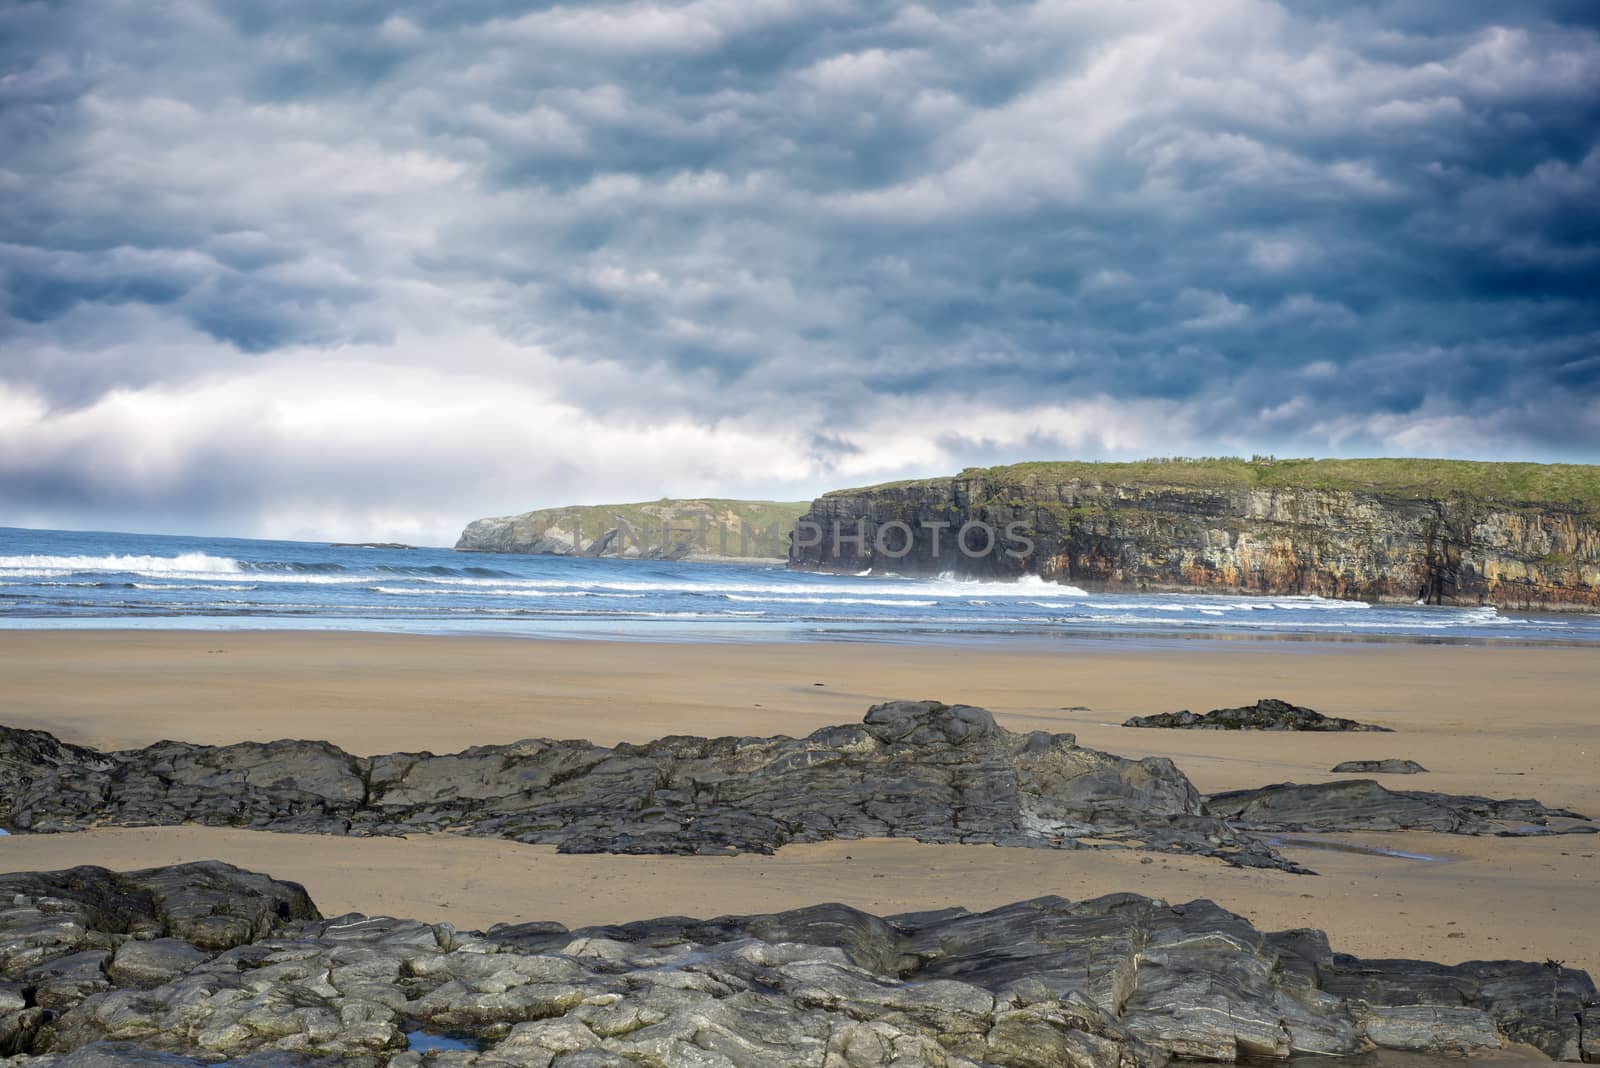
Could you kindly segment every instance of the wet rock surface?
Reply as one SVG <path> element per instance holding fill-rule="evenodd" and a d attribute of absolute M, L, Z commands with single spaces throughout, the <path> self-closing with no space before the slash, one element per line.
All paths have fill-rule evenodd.
<path fill-rule="evenodd" d="M 1329 717 L 1310 709 L 1275 698 L 1264 698 L 1253 705 L 1219 709 L 1202 714 L 1186 711 L 1131 717 L 1123 723 L 1124 727 L 1208 730 L 1315 731 L 1322 732 L 1390 732 L 1389 728 L 1361 723 L 1350 719 Z"/>
<path fill-rule="evenodd" d="M 1573 829 L 1569 813 L 1533 803 L 1386 791 L 1374 782 L 1276 786 L 1206 799 L 1167 758 L 1133 760 L 1077 746 L 1072 734 L 1008 733 L 980 708 L 900 701 L 874 706 L 861 724 L 823 728 L 802 739 L 668 737 L 643 745 L 594 746 L 584 741 L 533 740 L 442 755 L 415 753 L 357 757 L 325 742 L 286 741 L 211 747 L 172 742 L 109 754 L 61 743 L 46 733 L 0 728 L 0 827 L 19 832 L 61 832 L 96 826 L 200 824 L 307 833 L 392 835 L 444 831 L 552 845 L 575 853 L 722 854 L 772 851 L 788 843 L 878 837 L 1045 848 L 1138 848 L 1218 857 L 1234 865 L 1302 870 L 1257 837 L 1255 831 L 1421 828 L 1471 834 L 1534 833 Z"/>
<path fill-rule="evenodd" d="M 776 914 L 699 920 L 677 917 L 570 931 L 553 922 L 499 926 L 482 933 L 360 914 L 321 919 L 298 886 L 210 862 L 120 875 L 92 868 L 0 877 L 0 1033 L 18 1068 L 153 1064 L 462 1066 L 785 1065 L 847 1066 L 978 1065 L 1156 1068 L 1173 1056 L 1222 1061 L 1387 1049 L 1472 1053 L 1524 1042 L 1567 1061 L 1594 1047 L 1597 994 L 1587 974 L 1551 963 L 1370 961 L 1334 953 L 1319 931 L 1262 932 L 1209 901 L 1176 905 L 1128 894 L 1077 902 L 1045 897 L 978 914 L 959 909 L 879 917 L 833 903 Z M 173 910 L 187 917 L 222 912 L 254 917 L 247 940 L 219 949 L 214 939 L 177 952 Z M 84 958 L 117 960 L 158 943 L 159 974 L 103 969 L 95 982 L 55 987 L 50 1006 L 40 1000 L 41 974 L 90 974 Z M 195 896 L 156 889 L 198 884 Z"/>
<path fill-rule="evenodd" d="M 1387 758 L 1374 760 L 1355 760 L 1342 762 L 1329 770 L 1333 773 L 1386 774 L 1414 774 L 1425 773 L 1429 770 L 1417 762 L 1409 759 Z"/>

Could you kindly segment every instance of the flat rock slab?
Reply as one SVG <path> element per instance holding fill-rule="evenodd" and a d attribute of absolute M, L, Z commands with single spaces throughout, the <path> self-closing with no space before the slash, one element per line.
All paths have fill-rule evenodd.
<path fill-rule="evenodd" d="M 1536 801 L 1524 799 L 1498 800 L 1474 796 L 1412 791 L 1392 791 L 1373 780 L 1346 780 L 1316 784 L 1280 784 L 1256 789 L 1225 792 L 1207 797 L 1207 810 L 1238 828 L 1267 832 L 1427 830 L 1444 833 L 1485 836 L 1513 836 L 1558 833 L 1593 833 L 1600 829 L 1575 811 L 1547 807 Z"/>
<path fill-rule="evenodd" d="M 1264 932 L 1207 900 L 1177 905 L 1125 893 L 1079 902 L 1049 896 L 975 914 L 959 908 L 882 917 L 832 903 L 767 915 L 659 919 L 571 931 L 553 922 L 502 925 L 481 933 L 361 914 L 322 919 L 297 886 L 210 862 L 119 875 L 99 868 L 0 877 L 0 977 L 21 989 L 42 966 L 73 973 L 84 954 L 123 958 L 136 946 L 172 941 L 168 916 L 147 888 L 199 881 L 212 905 L 236 892 L 238 912 L 255 915 L 262 900 L 281 902 L 249 940 L 219 952 L 207 945 L 159 948 L 161 982 L 111 972 L 47 1009 L 0 998 L 0 1032 L 17 1068 L 228 1062 L 255 1068 L 477 1066 L 880 1066 L 1083 1065 L 1092 1068 L 1159 1068 L 1174 1056 L 1218 1061 L 1362 1053 L 1373 1048 L 1472 1054 L 1522 1042 L 1569 1061 L 1593 1044 L 1587 1026 L 1600 1002 L 1589 975 L 1553 963 L 1481 962 L 1459 965 L 1358 959 L 1333 952 L 1319 931 Z M 409 1048 L 415 1035 L 450 1037 L 431 1051 Z M 39 937 L 44 916 L 59 917 L 51 938 Z"/>
<path fill-rule="evenodd" d="M 1349 719 L 1329 717 L 1310 709 L 1275 698 L 1265 698 L 1253 705 L 1213 710 L 1203 715 L 1188 711 L 1133 717 L 1124 722 L 1124 727 L 1208 730 L 1311 731 L 1316 732 L 1390 732 L 1389 728 L 1361 723 Z"/>
<path fill-rule="evenodd" d="M 1414 774 L 1425 773 L 1429 770 L 1416 761 L 1405 759 L 1387 758 L 1376 760 L 1355 760 L 1342 762 L 1329 770 L 1333 773 L 1384 774 Z"/>

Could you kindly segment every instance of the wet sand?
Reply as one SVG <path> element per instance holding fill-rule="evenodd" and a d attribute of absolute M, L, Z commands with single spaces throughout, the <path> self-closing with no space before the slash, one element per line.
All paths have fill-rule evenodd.
<path fill-rule="evenodd" d="M 1076 732 L 1081 743 L 1131 756 L 1171 755 L 1203 791 L 1333 778 L 1327 770 L 1342 760 L 1393 756 L 1419 760 L 1431 774 L 1382 777 L 1390 787 L 1530 798 L 1600 814 L 1600 655 L 1590 649 L 1203 641 L 1153 647 L 1087 643 L 985 649 L 843 644 L 707 645 L 331 634 L 0 631 L 0 721 L 111 749 L 170 738 L 209 743 L 288 737 L 328 739 L 356 753 L 453 749 L 536 736 L 642 741 L 665 734 L 795 734 L 859 718 L 873 701 L 924 696 L 987 706 L 1007 728 Z M 833 899 L 881 912 L 959 904 L 979 908 L 1048 892 L 1076 898 L 1125 889 L 1180 900 L 1207 896 L 1267 927 L 1322 926 L 1345 951 L 1441 959 L 1558 957 L 1600 973 L 1600 924 L 1593 919 L 1600 841 L 1589 835 L 1518 841 L 1418 834 L 1342 836 L 1358 843 L 1446 857 L 1439 863 L 1292 847 L 1293 856 L 1324 874 L 1315 878 L 1233 870 L 1207 860 L 1135 854 L 925 846 L 896 840 L 792 847 L 771 858 L 564 857 L 536 847 L 469 839 L 354 840 L 170 827 L 0 840 L 0 868 L 17 871 L 92 862 L 122 869 L 212 856 L 305 882 L 325 912 L 380 911 L 473 926 L 520 918 L 605 923 L 673 912 L 704 914 L 762 911 Z M 1129 715 L 1250 702 L 1267 695 L 1394 728 L 1398 733 L 1332 735 L 1134 730 L 1117 725 Z"/>

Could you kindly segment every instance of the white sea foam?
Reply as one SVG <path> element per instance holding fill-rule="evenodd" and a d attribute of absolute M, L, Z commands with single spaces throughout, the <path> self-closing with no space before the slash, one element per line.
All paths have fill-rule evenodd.
<path fill-rule="evenodd" d="M 1341 611 L 1370 609 L 1372 605 L 1362 601 L 1328 599 L 1312 595 L 1312 596 L 1285 598 L 1272 598 L 1269 603 L 1274 608 L 1286 610 L 1322 610 Z"/>
<path fill-rule="evenodd" d="M 1061 583 L 1049 582 L 1035 575 L 1025 575 L 1014 581 L 1002 581 L 971 580 L 942 576 L 938 580 L 915 583 L 929 592 L 939 592 L 954 596 L 969 597 L 976 593 L 988 598 L 1036 598 L 1042 595 L 1057 597 L 1087 597 L 1087 591 L 1077 587 Z"/>
<path fill-rule="evenodd" d="M 1041 582 L 1027 583 L 897 579 L 866 582 L 854 577 L 842 577 L 836 582 L 801 581 L 777 583 L 734 583 L 696 580 L 658 581 L 486 578 L 420 575 L 406 577 L 408 581 L 467 589 L 503 588 L 607 590 L 648 593 L 719 594 L 771 594 L 801 596 L 888 596 L 969 598 L 974 593 L 1001 598 L 1037 597 L 1043 592 L 1062 597 L 1087 596 L 1086 591 L 1072 586 Z M 371 576 L 362 579 L 339 577 L 334 581 L 371 581 Z M 297 576 L 301 579 L 325 576 Z"/>
<path fill-rule="evenodd" d="M 868 605 L 890 607 L 935 607 L 939 602 L 935 600 L 925 600 L 847 597 L 794 597 L 778 595 L 762 596 L 751 596 L 736 594 L 725 594 L 727 600 L 743 602 L 826 605 Z"/>
<path fill-rule="evenodd" d="M 136 574 L 150 576 L 177 575 L 237 574 L 241 569 L 237 560 L 200 553 L 185 553 L 170 557 L 141 555 L 84 556 L 32 555 L 0 557 L 0 574 L 45 577 L 65 574 L 86 573 Z"/>

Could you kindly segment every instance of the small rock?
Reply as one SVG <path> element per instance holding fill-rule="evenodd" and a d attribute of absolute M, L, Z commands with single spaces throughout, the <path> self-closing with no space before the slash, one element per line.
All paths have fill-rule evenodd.
<path fill-rule="evenodd" d="M 1328 717 L 1311 709 L 1273 698 L 1265 698 L 1250 706 L 1217 709 L 1201 715 L 1188 711 L 1133 717 L 1123 722 L 1125 727 L 1212 730 L 1313 731 L 1320 732 L 1389 732 L 1388 728 L 1364 724 L 1348 719 Z"/>
<path fill-rule="evenodd" d="M 1332 773 L 1351 773 L 1370 774 L 1374 773 L 1393 774 L 1413 774 L 1424 773 L 1429 770 L 1416 762 L 1408 759 L 1387 758 L 1374 760 L 1355 760 L 1342 762 L 1331 769 Z"/>

